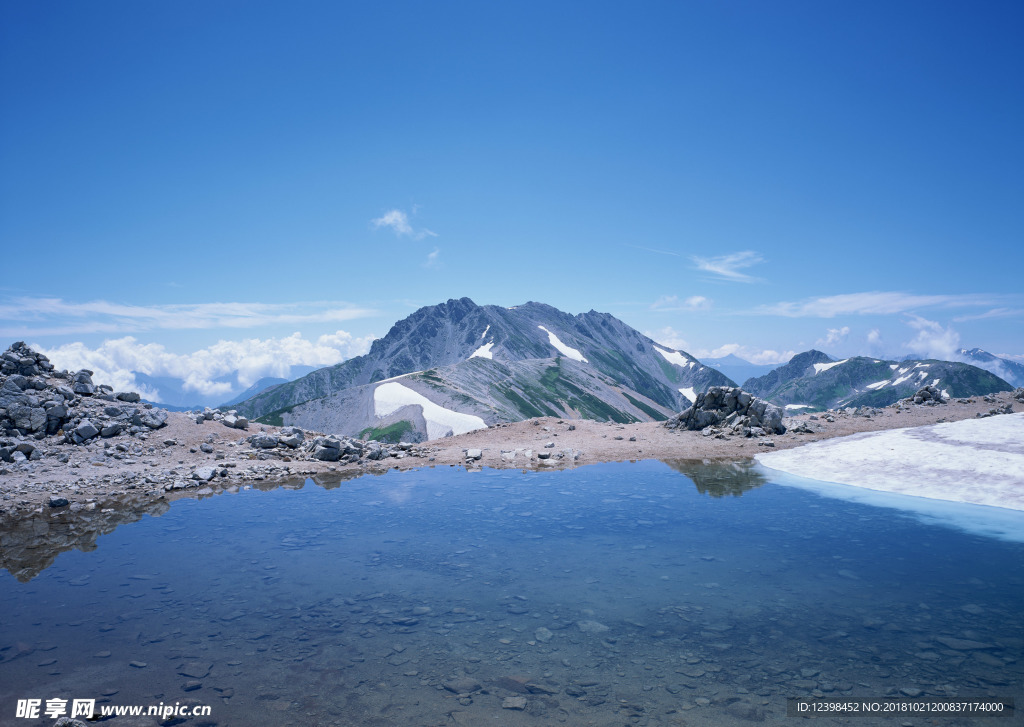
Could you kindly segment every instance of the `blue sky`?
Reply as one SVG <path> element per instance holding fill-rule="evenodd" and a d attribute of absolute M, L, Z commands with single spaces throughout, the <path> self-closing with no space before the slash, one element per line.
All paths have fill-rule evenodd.
<path fill-rule="evenodd" d="M 0 9 L 0 346 L 21 339 L 80 356 L 116 348 L 124 355 L 175 357 L 185 367 L 218 351 L 319 365 L 355 353 L 417 307 L 460 296 L 502 305 L 539 300 L 570 312 L 607 311 L 664 342 L 703 356 L 732 352 L 763 362 L 816 346 L 841 357 L 857 353 L 941 355 L 961 345 L 1024 355 L 1024 245 L 1024 6 L 1017 2 L 791 2 L 578 3 L 106 2 L 5 3 Z"/>

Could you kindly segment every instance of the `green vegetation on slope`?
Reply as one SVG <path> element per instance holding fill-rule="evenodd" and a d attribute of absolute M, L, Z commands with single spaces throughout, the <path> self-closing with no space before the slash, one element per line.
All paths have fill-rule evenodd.
<path fill-rule="evenodd" d="M 648 405 L 634 398 L 623 391 L 623 394 L 628 401 L 636 407 L 643 411 L 655 421 L 665 421 L 669 417 L 654 409 Z"/>
<path fill-rule="evenodd" d="M 289 406 L 273 411 L 253 420 L 254 422 L 278 427 L 285 426 L 283 420 L 283 414 L 291 412 L 298 404 Z"/>

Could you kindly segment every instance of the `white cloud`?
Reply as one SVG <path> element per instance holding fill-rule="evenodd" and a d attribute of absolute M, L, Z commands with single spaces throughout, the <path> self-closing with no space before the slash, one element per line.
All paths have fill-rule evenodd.
<path fill-rule="evenodd" d="M 917 309 L 933 307 L 953 307 L 990 305 L 994 302 L 992 296 L 973 294 L 945 295 L 918 295 L 901 292 L 871 291 L 822 297 L 796 302 L 783 302 L 758 308 L 755 312 L 763 314 L 791 317 L 815 317 L 828 318 L 845 314 L 878 314 L 883 315 L 903 313 Z"/>
<path fill-rule="evenodd" d="M 681 334 L 671 327 L 667 326 L 655 332 L 646 331 L 644 335 L 658 343 L 669 348 L 679 350 L 684 350 L 688 348 L 686 341 L 682 338 Z"/>
<path fill-rule="evenodd" d="M 753 251 L 743 251 L 737 253 L 709 258 L 693 257 L 692 259 L 698 270 L 711 273 L 723 279 L 735 282 L 755 282 L 757 278 L 741 272 L 741 270 L 763 262 L 761 255 Z"/>
<path fill-rule="evenodd" d="M 880 344 L 882 339 L 880 330 L 876 328 L 869 331 L 866 338 L 867 342 L 873 346 Z"/>
<path fill-rule="evenodd" d="M 78 342 L 66 344 L 50 349 L 36 345 L 32 347 L 48 356 L 57 368 L 72 370 L 86 368 L 95 371 L 94 380 L 98 383 L 108 383 L 118 390 L 135 390 L 152 400 L 160 401 L 158 392 L 142 391 L 135 381 L 134 372 L 154 377 L 167 377 L 181 380 L 185 390 L 209 396 L 226 394 L 238 387 L 246 388 L 262 377 L 287 377 L 291 366 L 328 366 L 367 352 L 374 337 L 356 338 L 340 329 L 334 333 L 322 335 L 314 341 L 305 339 L 299 332 L 283 338 L 249 339 L 238 341 L 221 340 L 211 346 L 186 354 L 168 352 L 162 344 L 141 343 L 131 336 L 106 340 L 95 349 Z M 238 384 L 215 380 L 229 376 Z"/>
<path fill-rule="evenodd" d="M 433 269 L 439 267 L 440 263 L 439 259 L 440 251 L 439 247 L 435 247 L 428 255 L 424 263 L 424 267 Z"/>
<path fill-rule="evenodd" d="M 224 303 L 174 304 L 146 306 L 121 304 L 102 300 L 74 302 L 56 298 L 17 297 L 0 304 L 0 320 L 7 324 L 0 326 L 0 336 L 18 338 L 52 335 L 78 335 L 90 333 L 127 333 L 153 330 L 234 329 L 273 325 L 298 325 L 318 323 L 334 323 L 376 315 L 376 311 L 337 302 L 309 302 L 280 304 L 258 303 Z"/>
<path fill-rule="evenodd" d="M 754 364 L 768 364 L 783 363 L 788 361 L 798 352 L 790 350 L 781 352 L 771 349 L 758 349 L 730 342 L 714 349 L 698 349 L 690 353 L 699 359 L 712 358 L 721 358 L 731 354 Z"/>
<path fill-rule="evenodd" d="M 381 217 L 371 220 L 371 224 L 376 228 L 386 227 L 391 229 L 399 237 L 409 237 L 413 239 L 422 239 L 425 237 L 435 237 L 438 235 L 431 230 L 424 228 L 417 230 L 413 228 L 409 221 L 408 215 L 404 211 L 397 209 L 392 209 L 383 214 Z M 418 207 L 414 206 L 414 215 Z"/>
<path fill-rule="evenodd" d="M 832 346 L 840 343 L 844 341 L 850 333 L 850 327 L 844 326 L 841 328 L 833 328 L 827 329 L 827 334 L 825 338 L 819 339 L 817 340 L 815 345 L 820 346 Z"/>
<path fill-rule="evenodd" d="M 660 344 L 669 348 L 686 351 L 698 359 L 712 358 L 721 358 L 731 354 L 755 364 L 772 364 L 786 362 L 795 355 L 797 351 L 778 351 L 770 349 L 758 349 L 733 343 L 723 345 L 713 349 L 691 349 L 680 333 L 671 327 L 666 327 L 654 332 L 644 332 L 648 337 Z"/>
<path fill-rule="evenodd" d="M 939 323 L 915 315 L 908 317 L 907 324 L 917 332 L 916 336 L 903 344 L 906 349 L 924 358 L 931 358 L 951 361 L 962 360 L 959 353 L 960 347 L 960 338 L 958 333 L 950 327 L 944 327 Z"/>
<path fill-rule="evenodd" d="M 690 311 L 707 310 L 712 307 L 712 301 L 704 296 L 696 295 L 688 297 L 684 300 L 680 301 L 679 297 L 675 295 L 663 295 L 650 306 L 650 310 L 661 311 Z"/>

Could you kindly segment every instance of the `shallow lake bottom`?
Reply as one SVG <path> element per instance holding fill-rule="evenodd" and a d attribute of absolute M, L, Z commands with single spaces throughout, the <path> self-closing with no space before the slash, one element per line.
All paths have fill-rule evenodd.
<path fill-rule="evenodd" d="M 159 517 L 146 517 L 100 537 L 95 552 L 69 551 L 25 584 L 4 573 L 0 580 L 0 723 L 53 724 L 53 718 L 14 719 L 18 699 L 94 698 L 102 705 L 208 705 L 210 716 L 177 718 L 160 724 L 207 725 L 709 725 L 787 722 L 786 697 L 1019 699 L 1024 649 L 1024 546 L 917 520 L 900 512 L 772 484 L 750 464 L 685 462 L 594 465 L 560 472 L 428 469 L 288 489 L 252 490 L 175 503 Z M 1017 716 L 987 717 L 912 717 L 910 724 L 1020 724 Z M 158 724 L 150 718 L 115 718 L 103 724 Z M 855 724 L 902 724 L 892 717 L 865 717 Z M 815 720 L 846 725 L 841 716 Z"/>

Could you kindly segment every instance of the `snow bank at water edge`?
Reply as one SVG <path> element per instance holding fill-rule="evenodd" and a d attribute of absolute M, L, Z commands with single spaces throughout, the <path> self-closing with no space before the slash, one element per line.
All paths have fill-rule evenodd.
<path fill-rule="evenodd" d="M 945 501 L 1024 511 L 1024 412 L 927 426 L 859 434 L 817 442 L 784 451 L 757 454 L 757 460 L 766 467 L 820 483 L 836 483 L 870 490 Z"/>

